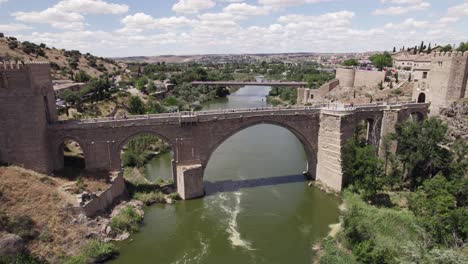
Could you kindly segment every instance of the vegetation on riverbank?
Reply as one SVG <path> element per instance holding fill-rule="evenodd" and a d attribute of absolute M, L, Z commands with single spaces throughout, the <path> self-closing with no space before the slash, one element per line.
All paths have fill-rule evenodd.
<path fill-rule="evenodd" d="M 387 143 L 385 159 L 379 159 L 373 147 L 367 144 L 357 136 L 349 141 L 343 151 L 343 170 L 347 188 L 344 194 L 346 209 L 342 216 L 342 231 L 334 238 L 328 238 L 322 242 L 321 256 L 317 259 L 318 263 L 466 263 L 468 259 L 466 247 L 468 228 L 467 192 L 468 188 L 468 143 L 463 141 L 447 142 L 447 126 L 435 118 L 431 118 L 420 123 L 410 122 L 398 125 L 395 133 L 390 137 L 398 142 L 397 152 L 393 154 L 389 151 Z"/>
<path fill-rule="evenodd" d="M 114 244 L 110 243 L 103 242 L 98 240 L 93 240 L 90 242 L 81 249 L 81 253 L 79 255 L 68 258 L 64 263 L 67 264 L 81 264 L 98 263 L 102 263 L 115 257 L 119 254 Z"/>

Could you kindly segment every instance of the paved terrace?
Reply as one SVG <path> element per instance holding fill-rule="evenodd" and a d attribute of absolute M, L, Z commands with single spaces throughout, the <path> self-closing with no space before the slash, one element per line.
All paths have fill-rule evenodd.
<path fill-rule="evenodd" d="M 148 120 L 152 123 L 171 124 L 192 123 L 196 122 L 213 121 L 219 119 L 225 119 L 275 115 L 294 115 L 312 113 L 318 113 L 323 110 L 324 111 L 336 114 L 351 114 L 360 112 L 399 109 L 417 109 L 426 104 L 422 103 L 417 103 L 412 100 L 407 102 L 385 103 L 361 104 L 357 105 L 343 104 L 335 104 L 331 103 L 317 104 L 310 106 L 271 107 L 226 109 L 203 111 L 183 111 L 171 113 L 139 115 L 131 115 L 124 118 L 94 118 L 78 120 L 57 121 L 52 126 L 58 128 L 72 127 L 75 128 L 92 126 L 96 125 L 103 126 L 110 124 L 114 126 L 125 125 L 125 126 L 143 124 Z"/>
<path fill-rule="evenodd" d="M 262 82 L 250 81 L 195 81 L 190 84 L 195 85 L 199 85 L 220 86 L 262 86 L 283 87 L 293 87 L 291 88 L 304 87 L 308 85 L 308 83 L 306 82 L 292 82 L 274 81 L 270 82 L 266 81 Z"/>

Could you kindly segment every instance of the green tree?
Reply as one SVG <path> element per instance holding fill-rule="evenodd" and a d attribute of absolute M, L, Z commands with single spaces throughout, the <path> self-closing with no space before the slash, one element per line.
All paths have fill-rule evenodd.
<path fill-rule="evenodd" d="M 459 51 L 463 52 L 468 51 L 468 42 L 464 43 L 466 42 L 461 42 L 458 48 L 457 47 L 457 51 Z"/>
<path fill-rule="evenodd" d="M 143 101 L 137 96 L 131 96 L 129 102 L 129 112 L 132 114 L 138 115 L 139 114 L 144 114 L 145 112 L 145 107 Z"/>
<path fill-rule="evenodd" d="M 345 66 L 359 66 L 359 62 L 355 59 L 348 59 L 344 61 L 343 64 Z"/>
<path fill-rule="evenodd" d="M 462 181 L 449 181 L 440 174 L 426 181 L 421 188 L 410 196 L 409 208 L 418 216 L 420 222 L 438 243 L 449 247 L 460 246 L 462 241 L 466 241 L 468 234 L 468 212 L 465 207 L 457 204 L 457 200 L 454 192 L 456 185 L 460 186 L 463 185 L 466 189 L 468 184 L 467 178 Z"/>
<path fill-rule="evenodd" d="M 452 51 L 452 47 L 449 43 L 448 45 L 442 47 L 441 50 L 443 52 L 445 52 Z"/>
<path fill-rule="evenodd" d="M 386 52 L 382 54 L 375 54 L 373 55 L 369 58 L 373 65 L 379 69 L 381 71 L 382 71 L 384 67 L 391 67 L 392 65 L 392 59 L 391 55 L 387 52 Z"/>
<path fill-rule="evenodd" d="M 75 76 L 75 81 L 80 82 L 88 82 L 91 78 L 91 76 L 87 74 L 87 73 L 82 70 L 80 70 Z"/>
<path fill-rule="evenodd" d="M 347 141 L 347 142 L 342 150 L 342 165 L 344 185 L 350 188 L 351 191 L 361 193 L 364 199 L 370 199 L 383 187 L 384 170 L 382 161 L 378 157 L 374 147 L 365 143 L 359 137 L 356 133 L 354 137 Z"/>
<path fill-rule="evenodd" d="M 393 139 L 398 141 L 397 157 L 402 163 L 404 175 L 404 180 L 409 180 L 411 189 L 413 190 L 422 184 L 425 179 L 430 178 L 434 176 L 445 169 L 445 164 L 449 163 L 449 152 L 446 148 L 442 147 L 446 142 L 446 138 L 447 126 L 437 119 L 433 117 L 420 122 L 414 122 L 410 121 L 396 125 L 396 131 L 392 136 Z"/>

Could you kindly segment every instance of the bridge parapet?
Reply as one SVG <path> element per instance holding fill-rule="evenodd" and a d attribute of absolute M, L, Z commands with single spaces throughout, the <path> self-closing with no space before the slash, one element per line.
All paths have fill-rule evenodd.
<path fill-rule="evenodd" d="M 357 105 L 335 104 L 319 104 L 311 106 L 291 107 L 280 107 L 246 108 L 217 110 L 190 112 L 192 111 L 184 111 L 173 113 L 154 114 L 142 115 L 132 115 L 125 118 L 97 118 L 78 120 L 57 121 L 50 126 L 54 129 L 72 129 L 114 126 L 112 127 L 142 126 L 152 124 L 173 124 L 173 125 L 185 123 L 204 122 L 220 119 L 231 119 L 270 115 L 293 115 L 322 112 L 331 114 L 342 115 L 360 112 L 366 112 L 403 109 L 421 109 L 426 108 L 430 105 L 426 103 L 404 102 L 390 103 L 386 104 L 382 103 Z"/>

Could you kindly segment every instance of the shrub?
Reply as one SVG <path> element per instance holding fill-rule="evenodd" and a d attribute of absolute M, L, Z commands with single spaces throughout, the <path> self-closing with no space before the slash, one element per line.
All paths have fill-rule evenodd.
<path fill-rule="evenodd" d="M 414 259 L 413 255 L 418 256 L 423 256 L 430 245 L 430 241 L 427 234 L 422 227 L 417 224 L 415 216 L 410 212 L 384 208 L 378 208 L 367 204 L 356 195 L 352 195 L 346 191 L 345 196 L 349 209 L 345 212 L 343 220 L 344 227 L 343 231 L 344 235 L 357 258 L 364 263 L 397 263 L 399 258 Z M 408 248 L 412 250 L 404 250 Z"/>
<path fill-rule="evenodd" d="M 137 192 L 134 194 L 134 198 L 141 201 L 146 205 L 154 204 L 155 203 L 165 203 L 165 198 L 164 194 L 159 191 L 155 191 L 151 192 Z"/>
<path fill-rule="evenodd" d="M 35 224 L 33 220 L 28 216 L 21 216 L 14 218 L 10 218 L 8 219 L 7 230 L 8 232 L 16 234 L 21 237 L 26 241 L 28 241 L 34 239 L 38 234 L 38 233 L 35 229 Z"/>
<path fill-rule="evenodd" d="M 172 194 L 171 192 L 168 196 L 168 198 L 175 200 L 180 200 L 181 198 L 179 194 L 180 193 L 174 192 Z"/>
<path fill-rule="evenodd" d="M 139 230 L 139 223 L 143 220 L 142 216 L 139 215 L 132 206 L 129 205 L 120 212 L 116 216 L 112 218 L 111 223 L 110 225 L 113 230 L 117 230 L 121 232 L 125 232 L 125 231 L 130 233 L 135 232 Z"/>
<path fill-rule="evenodd" d="M 4 256 L 5 257 L 0 257 L 0 264 L 44 264 L 48 263 L 47 261 L 38 256 L 29 253 L 27 252 L 23 252 L 25 253 L 16 254 L 18 255 L 8 257 Z"/>
<path fill-rule="evenodd" d="M 323 255 L 320 257 L 319 262 L 321 264 L 353 264 L 357 263 L 353 256 L 337 246 L 335 239 L 329 237 L 324 240 L 322 244 L 323 246 Z"/>
<path fill-rule="evenodd" d="M 115 257 L 118 253 L 117 249 L 113 244 L 109 243 L 102 242 L 98 240 L 93 240 L 84 247 L 81 251 L 80 255 L 69 258 L 64 264 L 79 264 L 98 263 L 102 263 L 106 261 Z"/>

